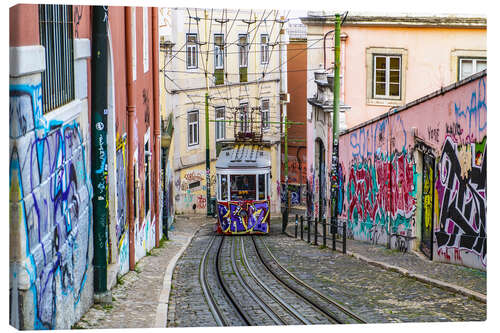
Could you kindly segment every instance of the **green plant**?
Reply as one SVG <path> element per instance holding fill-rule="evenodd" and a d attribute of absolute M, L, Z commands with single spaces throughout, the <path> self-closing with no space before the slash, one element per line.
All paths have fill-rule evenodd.
<path fill-rule="evenodd" d="M 122 285 L 124 284 L 123 276 L 117 276 L 117 284 Z"/>

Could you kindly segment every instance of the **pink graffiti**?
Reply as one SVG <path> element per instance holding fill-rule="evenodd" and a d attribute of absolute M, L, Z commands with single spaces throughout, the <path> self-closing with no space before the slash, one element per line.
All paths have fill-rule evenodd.
<path fill-rule="evenodd" d="M 349 188 L 353 187 L 352 189 L 354 194 L 350 196 L 349 209 L 350 218 L 352 218 L 354 210 L 357 210 L 359 218 L 365 220 L 369 218 L 374 221 L 379 210 L 390 213 L 393 217 L 397 214 L 402 215 L 407 218 L 411 217 L 415 207 L 416 199 L 411 195 L 414 189 L 413 178 L 413 166 L 402 153 L 394 159 L 392 163 L 377 159 L 374 168 L 370 162 L 351 166 L 349 178 Z"/>
<path fill-rule="evenodd" d="M 197 197 L 197 201 L 199 208 L 206 208 L 206 198 L 204 196 L 200 195 Z"/>

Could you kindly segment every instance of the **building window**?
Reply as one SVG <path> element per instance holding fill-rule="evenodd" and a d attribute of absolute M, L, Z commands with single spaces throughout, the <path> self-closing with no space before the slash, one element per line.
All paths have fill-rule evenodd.
<path fill-rule="evenodd" d="M 45 49 L 46 70 L 42 73 L 42 92 L 43 112 L 46 113 L 72 101 L 75 96 L 74 77 L 73 44 L 73 11 L 71 5 L 39 5 L 39 23 L 40 41 Z"/>
<path fill-rule="evenodd" d="M 225 121 L 225 107 L 217 107 L 215 110 L 216 116 L 216 120 L 221 122 L 216 122 L 216 140 L 220 140 L 225 139 L 225 124 L 224 119 Z"/>
<path fill-rule="evenodd" d="M 265 129 L 269 129 L 270 127 L 269 120 L 270 122 L 270 114 L 269 99 L 263 99 L 261 102 L 261 110 L 262 128 Z"/>
<path fill-rule="evenodd" d="M 148 27 L 149 29 L 148 20 L 148 9 L 147 7 L 143 7 L 143 64 L 144 72 L 145 74 L 148 70 L 149 72 L 149 40 Z"/>
<path fill-rule="evenodd" d="M 374 98 L 395 98 L 399 99 L 401 95 L 401 56 L 375 55 L 374 58 L 374 67 L 373 94 Z"/>
<path fill-rule="evenodd" d="M 197 34 L 196 34 L 191 33 L 186 35 L 186 64 L 188 69 L 193 69 L 198 67 L 198 47 Z"/>
<path fill-rule="evenodd" d="M 249 122 L 248 115 L 248 103 L 241 103 L 240 106 L 240 131 L 242 133 L 248 133 L 249 131 L 249 125 L 248 120 Z"/>
<path fill-rule="evenodd" d="M 214 39 L 214 62 L 215 69 L 223 69 L 224 67 L 224 38 L 223 34 L 215 34 Z"/>
<path fill-rule="evenodd" d="M 238 42 L 239 50 L 239 67 L 248 67 L 248 35 L 244 34 L 240 34 L 239 37 L 239 44 Z"/>
<path fill-rule="evenodd" d="M 268 64 L 269 62 L 269 35 L 266 34 L 262 34 L 261 37 L 261 64 Z"/>
<path fill-rule="evenodd" d="M 459 70 L 458 68 L 459 76 L 459 80 L 465 79 L 467 77 L 483 70 L 487 68 L 487 63 L 486 58 L 459 58 Z"/>
<path fill-rule="evenodd" d="M 199 141 L 199 110 L 194 110 L 196 111 L 192 111 L 188 112 L 188 146 L 198 145 Z"/>

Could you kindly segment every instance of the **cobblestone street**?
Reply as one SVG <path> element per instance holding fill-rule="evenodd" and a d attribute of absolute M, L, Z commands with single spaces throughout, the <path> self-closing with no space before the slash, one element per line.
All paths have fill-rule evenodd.
<path fill-rule="evenodd" d="M 412 264 L 412 260 L 423 260 L 412 254 L 405 254 L 395 251 L 384 251 L 382 247 L 360 244 L 348 247 L 350 255 L 343 255 L 339 252 L 332 253 L 330 249 L 310 245 L 305 242 L 288 237 L 280 233 L 281 224 L 273 222 L 271 235 L 261 237 L 280 262 L 295 275 L 321 292 L 331 297 L 371 323 L 473 321 L 481 321 L 486 319 L 486 304 L 465 295 L 430 284 L 375 265 L 367 265 L 365 261 L 356 258 L 355 250 L 376 259 L 402 269 Z M 203 326 L 214 326 L 215 322 L 203 297 L 198 279 L 199 263 L 208 243 L 212 228 L 206 225 L 196 236 L 179 261 L 174 273 L 172 293 L 169 304 L 168 327 Z M 443 278 L 443 282 L 466 287 L 479 292 L 485 290 L 486 273 L 453 265 L 435 263 L 421 272 L 435 279 Z M 220 294 L 215 297 L 222 303 Z M 250 237 L 242 237 L 246 241 Z"/>

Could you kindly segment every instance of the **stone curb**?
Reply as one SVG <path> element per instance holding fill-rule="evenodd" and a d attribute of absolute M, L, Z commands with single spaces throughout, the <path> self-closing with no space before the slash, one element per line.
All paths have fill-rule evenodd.
<path fill-rule="evenodd" d="M 158 302 L 159 302 L 156 312 L 155 320 L 153 328 L 166 328 L 167 323 L 168 307 L 169 299 L 170 295 L 173 272 L 179 259 L 191 243 L 193 239 L 204 226 L 211 223 L 206 223 L 200 225 L 198 229 L 190 236 L 188 240 L 183 246 L 175 255 L 171 260 L 166 269 L 164 277 L 163 286 Z"/>
<path fill-rule="evenodd" d="M 484 294 L 453 284 L 434 279 L 420 274 L 413 273 L 403 268 L 370 259 L 359 254 L 349 251 L 348 250 L 346 254 L 351 256 L 357 259 L 365 262 L 369 264 L 380 268 L 398 273 L 404 276 L 409 277 L 424 283 L 429 284 L 442 289 L 458 293 L 465 296 L 470 297 L 480 302 L 485 303 L 487 298 Z M 290 235 L 287 230 L 285 234 L 290 237 L 295 239 L 294 235 Z"/>

